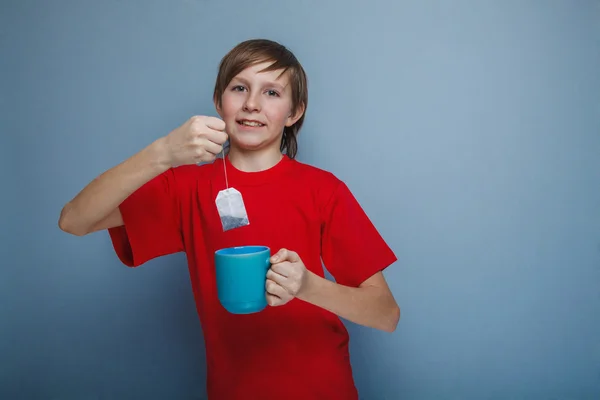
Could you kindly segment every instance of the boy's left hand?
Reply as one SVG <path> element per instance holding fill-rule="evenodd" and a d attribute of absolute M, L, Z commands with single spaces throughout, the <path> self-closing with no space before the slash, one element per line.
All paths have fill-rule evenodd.
<path fill-rule="evenodd" d="M 266 281 L 267 301 L 270 306 L 280 306 L 286 304 L 304 290 L 305 290 L 309 274 L 304 264 L 297 253 L 286 249 L 282 249 L 272 256 L 270 260 L 272 264 L 266 275 L 267 279 Z"/>

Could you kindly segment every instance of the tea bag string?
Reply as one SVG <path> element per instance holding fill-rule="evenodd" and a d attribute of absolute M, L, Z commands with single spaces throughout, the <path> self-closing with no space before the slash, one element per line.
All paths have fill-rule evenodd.
<path fill-rule="evenodd" d="M 226 166 L 226 156 L 223 149 L 222 151 L 223 157 L 224 175 L 225 173 L 226 189 L 230 188 L 228 186 L 228 180 Z"/>

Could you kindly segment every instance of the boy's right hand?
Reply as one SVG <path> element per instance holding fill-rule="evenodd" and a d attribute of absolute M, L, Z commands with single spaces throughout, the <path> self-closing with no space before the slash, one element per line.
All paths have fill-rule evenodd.
<path fill-rule="evenodd" d="M 166 161 L 170 167 L 214 161 L 219 153 L 223 151 L 223 146 L 227 140 L 228 136 L 225 131 L 225 122 L 218 118 L 207 116 L 193 116 L 182 125 L 174 130 L 164 137 L 164 145 Z"/>

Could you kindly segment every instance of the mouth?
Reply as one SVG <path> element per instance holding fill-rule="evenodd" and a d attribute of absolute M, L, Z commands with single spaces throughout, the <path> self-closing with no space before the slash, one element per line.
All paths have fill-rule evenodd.
<path fill-rule="evenodd" d="M 240 125 L 250 127 L 262 127 L 266 125 L 256 120 L 254 120 L 242 119 L 235 121 Z"/>

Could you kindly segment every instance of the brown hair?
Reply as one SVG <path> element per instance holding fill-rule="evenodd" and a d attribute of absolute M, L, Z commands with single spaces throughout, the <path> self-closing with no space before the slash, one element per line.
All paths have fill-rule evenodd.
<path fill-rule="evenodd" d="M 308 93 L 306 73 L 294 54 L 284 46 L 276 42 L 265 39 L 252 39 L 240 43 L 227 53 L 220 62 L 218 75 L 216 80 L 213 97 L 218 106 L 221 107 L 222 95 L 233 78 L 247 67 L 264 62 L 271 62 L 273 63 L 262 71 L 283 70 L 282 74 L 288 72 L 290 84 L 292 91 L 292 114 L 297 113 L 302 106 L 305 112 L 308 104 Z M 291 158 L 295 158 L 298 149 L 297 136 L 304 122 L 305 113 L 292 125 L 284 128 L 281 146 L 281 151 L 286 153 Z"/>

